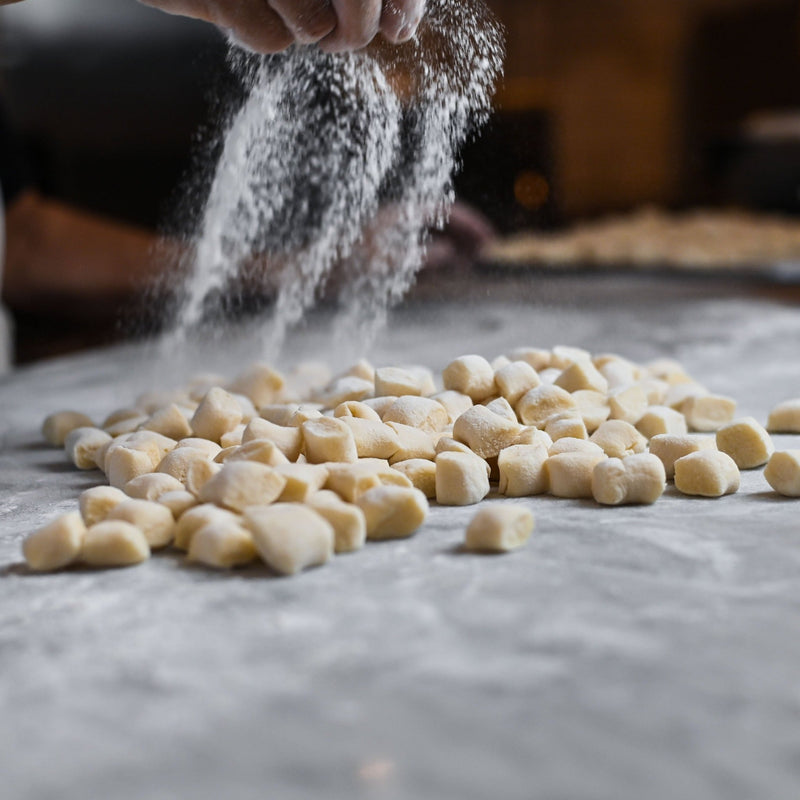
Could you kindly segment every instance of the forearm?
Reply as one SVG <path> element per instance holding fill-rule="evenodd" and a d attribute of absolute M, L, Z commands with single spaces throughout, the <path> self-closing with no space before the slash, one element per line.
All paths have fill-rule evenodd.
<path fill-rule="evenodd" d="M 146 231 L 71 208 L 28 191 L 19 197 L 6 212 L 6 256 L 3 281 L 3 299 L 12 309 L 52 311 L 65 316 L 93 313 L 113 314 L 120 305 L 146 288 L 156 276 L 158 270 L 153 253 L 154 235 Z"/>

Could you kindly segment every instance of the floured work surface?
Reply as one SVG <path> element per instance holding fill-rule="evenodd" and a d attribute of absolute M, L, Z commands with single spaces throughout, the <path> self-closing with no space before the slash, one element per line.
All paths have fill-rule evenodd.
<path fill-rule="evenodd" d="M 21 565 L 20 542 L 25 533 L 74 504 L 78 492 L 97 478 L 75 472 L 60 454 L 38 444 L 40 419 L 53 408 L 72 406 L 98 415 L 145 388 L 152 375 L 139 348 L 129 348 L 59 361 L 22 372 L 2 384 L 0 640 L 2 644 L 0 763 L 5 797 L 231 797 L 696 798 L 794 797 L 799 776 L 796 678 L 800 663 L 796 616 L 800 598 L 800 503 L 772 495 L 760 471 L 744 472 L 741 493 L 714 501 L 679 497 L 672 490 L 654 507 L 601 508 L 593 503 L 541 497 L 498 502 L 530 505 L 538 528 L 525 550 L 492 558 L 456 552 L 473 509 L 437 508 L 416 538 L 374 546 L 292 580 L 275 578 L 259 566 L 224 575 L 186 566 L 167 554 L 130 570 L 32 575 Z M 470 351 L 491 355 L 521 344 L 571 344 L 639 359 L 675 357 L 710 388 L 739 399 L 739 413 L 765 420 L 768 409 L 800 388 L 800 314 L 795 308 L 652 283 L 615 282 L 520 287 L 486 283 L 474 290 L 486 300 L 478 306 L 427 303 L 400 313 L 372 356 L 376 365 L 420 362 L 439 369 L 453 356 Z M 299 356 L 320 349 L 325 335 L 312 326 L 298 346 Z M 778 448 L 797 447 L 797 437 L 776 437 Z M 549 307 L 526 302 L 548 294 Z"/>
<path fill-rule="evenodd" d="M 791 217 L 741 211 L 706 210 L 672 213 L 653 208 L 646 208 L 633 212 L 580 223 L 568 229 L 551 233 L 523 232 L 493 243 L 484 255 L 485 269 L 507 272 L 547 271 L 652 272 L 667 275 L 715 277 L 724 279 L 734 275 L 741 279 L 781 283 L 800 284 L 800 224 Z"/>

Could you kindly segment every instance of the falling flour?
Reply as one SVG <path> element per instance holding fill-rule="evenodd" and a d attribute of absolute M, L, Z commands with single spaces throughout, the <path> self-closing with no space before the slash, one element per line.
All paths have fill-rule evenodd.
<path fill-rule="evenodd" d="M 340 314 L 335 328 L 339 339 L 365 343 L 381 327 L 390 306 L 405 295 L 424 259 L 428 228 L 445 224 L 453 197 L 452 180 L 460 147 L 486 120 L 502 63 L 503 49 L 501 30 L 481 0 L 432 0 L 415 40 L 397 48 L 376 40 L 367 50 L 346 54 L 326 54 L 313 46 L 296 46 L 285 53 L 262 58 L 234 50 L 230 61 L 246 87 L 246 99 L 226 127 L 221 153 L 197 231 L 184 265 L 185 283 L 171 340 L 187 338 L 199 326 L 220 321 L 220 300 L 236 281 L 269 287 L 277 298 L 261 330 L 263 356 L 274 356 L 291 328 L 303 319 L 336 267 Z"/>

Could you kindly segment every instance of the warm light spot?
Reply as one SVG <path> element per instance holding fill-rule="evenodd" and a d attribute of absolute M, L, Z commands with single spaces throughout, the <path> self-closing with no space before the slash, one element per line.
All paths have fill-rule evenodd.
<path fill-rule="evenodd" d="M 389 781 L 393 777 L 395 770 L 395 764 L 392 760 L 384 758 L 378 758 L 365 762 L 359 766 L 358 773 L 360 779 L 365 782 L 372 784 L 383 784 Z"/>
<path fill-rule="evenodd" d="M 527 170 L 517 176 L 514 186 L 514 195 L 517 202 L 528 210 L 537 210 L 546 204 L 550 195 L 550 185 L 546 178 L 538 172 Z"/>

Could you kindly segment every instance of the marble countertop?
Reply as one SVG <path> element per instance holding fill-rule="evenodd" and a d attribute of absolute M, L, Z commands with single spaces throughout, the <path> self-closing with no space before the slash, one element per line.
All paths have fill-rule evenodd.
<path fill-rule="evenodd" d="M 526 549 L 501 558 L 462 554 L 457 547 L 474 509 L 434 508 L 424 528 L 411 540 L 377 544 L 294 579 L 279 579 L 257 566 L 225 575 L 186 565 L 177 555 L 163 554 L 134 569 L 33 575 L 21 564 L 20 543 L 25 534 L 59 511 L 74 509 L 79 491 L 97 482 L 99 473 L 79 473 L 39 440 L 40 420 L 54 408 L 74 407 L 99 416 L 170 375 L 174 381 L 197 365 L 154 362 L 152 347 L 131 345 L 48 362 L 0 381 L 0 793 L 6 799 L 166 798 L 406 798 L 615 800 L 797 798 L 800 785 L 800 502 L 772 495 L 760 471 L 745 472 L 739 494 L 717 500 L 686 499 L 669 490 L 654 507 L 605 509 L 588 502 L 540 497 L 514 501 L 533 508 L 538 529 Z M 800 307 L 751 296 L 741 286 L 619 278 L 604 280 L 514 283 L 485 281 L 457 300 L 429 299 L 399 311 L 371 354 L 376 363 L 423 363 L 437 369 L 465 351 L 492 356 L 518 345 L 572 344 L 640 359 L 676 357 L 710 389 L 738 398 L 740 413 L 764 420 L 771 405 L 800 393 Z M 328 358 L 323 322 L 318 320 L 292 339 L 290 357 Z M 227 343 L 202 353 L 203 368 L 243 361 L 248 347 Z M 775 437 L 778 447 L 800 447 L 800 437 Z"/>

